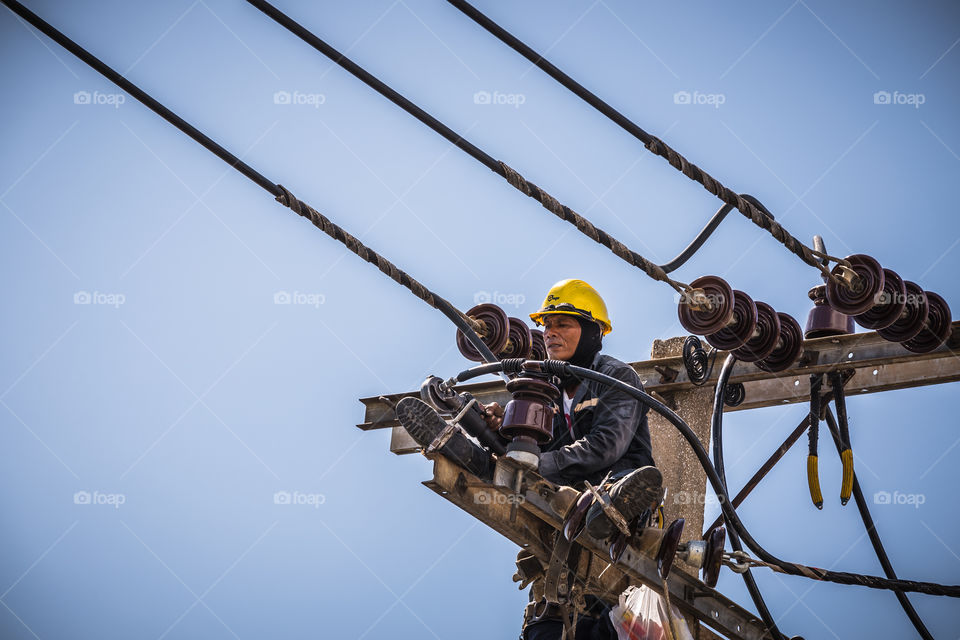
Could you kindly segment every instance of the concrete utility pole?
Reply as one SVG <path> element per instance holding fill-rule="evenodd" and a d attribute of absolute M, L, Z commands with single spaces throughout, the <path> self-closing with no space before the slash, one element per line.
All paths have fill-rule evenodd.
<path fill-rule="evenodd" d="M 916 355 L 872 332 L 806 340 L 802 356 L 792 368 L 776 374 L 766 373 L 750 363 L 737 363 L 728 384 L 743 383 L 747 395 L 741 405 L 724 408 L 727 412 L 810 401 L 810 374 L 839 370 L 845 372 L 847 396 L 960 381 L 960 321 L 953 323 L 950 340 L 934 352 Z M 500 460 L 493 485 L 480 481 L 441 456 L 432 455 L 435 476 L 424 484 L 521 546 L 551 556 L 544 543 L 560 525 L 560 519 L 549 507 L 549 497 L 533 472 L 525 472 L 521 490 L 517 492 L 514 480 L 517 471 L 510 460 Z M 654 342 L 651 360 L 633 363 L 646 391 L 674 409 L 692 428 L 709 452 L 711 411 L 715 384 L 725 352 L 717 354 L 718 365 L 703 386 L 691 384 L 680 356 L 681 338 Z M 687 520 L 682 541 L 701 538 L 706 475 L 686 442 L 667 420 L 650 411 L 649 424 L 654 453 L 669 493 L 664 509 L 667 522 L 680 518 Z M 701 582 L 687 565 L 675 567 L 668 582 L 672 601 L 690 619 L 708 624 L 728 638 L 765 638 L 764 625 L 750 613 Z M 584 560 L 579 571 L 585 581 L 606 591 L 605 599 L 612 603 L 628 584 L 645 584 L 663 592 L 654 560 L 628 550 L 618 564 L 604 572 L 607 549 L 583 535 Z M 405 395 L 419 396 L 418 391 L 361 399 L 366 409 L 361 429 L 393 428 L 390 450 L 399 455 L 421 450 L 397 421 L 392 407 Z M 462 386 L 484 404 L 495 401 L 504 406 L 511 398 L 500 381 Z M 741 500 L 774 463 L 769 461 L 742 492 Z M 696 623 L 695 638 L 717 637 Z M 803 422 L 793 434 L 802 433 Z M 780 453 L 793 442 L 788 439 Z"/>

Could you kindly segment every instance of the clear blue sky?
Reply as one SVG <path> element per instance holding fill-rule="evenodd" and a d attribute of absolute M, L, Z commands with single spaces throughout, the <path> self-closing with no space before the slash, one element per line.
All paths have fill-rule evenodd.
<path fill-rule="evenodd" d="M 4 638 L 515 638 L 525 597 L 510 580 L 516 548 L 419 484 L 431 474 L 426 459 L 388 453 L 388 431 L 362 433 L 360 397 L 414 389 L 427 374 L 451 375 L 469 364 L 456 352 L 450 322 L 283 207 L 261 190 L 4 9 L 0 13 L 0 123 L 0 258 L 4 270 L 0 370 L 0 541 L 0 635 Z M 483 0 L 479 7 L 615 106 L 735 189 L 756 195 L 800 239 L 822 234 L 833 254 L 866 253 L 960 308 L 960 228 L 954 190 L 960 176 L 960 18 L 953 2 L 855 2 L 635 3 L 615 0 L 505 3 Z M 509 296 L 512 315 L 534 311 L 550 284 L 564 277 L 583 277 L 605 295 L 614 324 L 604 350 L 625 360 L 644 360 L 654 339 L 679 335 L 674 296 L 559 220 L 242 1 L 64 2 L 29 0 L 28 6 L 273 180 L 281 183 L 464 310 L 485 292 Z M 683 248 L 719 202 L 442 1 L 287 2 L 278 6 L 432 113 L 644 255 L 663 263 Z M 923 505 L 874 505 L 878 528 L 902 578 L 960 583 L 960 523 L 957 516 L 957 385 L 849 399 L 852 439 L 863 491 L 922 496 Z M 880 574 L 855 509 L 839 505 L 840 464 L 827 442 L 821 450 L 822 513 L 808 502 L 802 440 L 740 509 L 754 536 L 779 556 L 813 565 Z M 892 593 L 809 582 L 758 571 L 756 576 L 783 631 L 812 638 L 914 637 Z M 804 322 L 816 273 L 735 212 L 678 278 L 715 274 Z M 738 487 L 801 419 L 803 406 L 734 413 L 727 418 L 727 474 Z M 960 601 L 914 594 L 913 601 L 937 638 L 957 636 Z M 725 571 L 719 587 L 752 608 L 739 577 Z M 306 504 L 275 504 L 278 491 Z M 886 90 L 893 104 L 874 102 Z"/>

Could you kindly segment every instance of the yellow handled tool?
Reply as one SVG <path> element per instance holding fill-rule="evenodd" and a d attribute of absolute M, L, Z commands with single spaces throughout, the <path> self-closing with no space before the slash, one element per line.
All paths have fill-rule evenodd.
<path fill-rule="evenodd" d="M 839 425 L 842 468 L 842 480 L 840 496 L 842 505 L 846 505 L 852 494 L 854 475 L 853 455 L 850 440 L 849 428 L 843 385 L 843 377 L 840 371 L 831 371 L 830 376 L 830 382 L 833 391 Z"/>
<path fill-rule="evenodd" d="M 818 445 L 819 425 L 821 417 L 822 403 L 821 392 L 823 381 L 823 373 L 810 375 L 810 404 L 808 438 L 807 479 L 811 500 L 818 509 L 822 509 L 823 501 L 818 474 Z"/>

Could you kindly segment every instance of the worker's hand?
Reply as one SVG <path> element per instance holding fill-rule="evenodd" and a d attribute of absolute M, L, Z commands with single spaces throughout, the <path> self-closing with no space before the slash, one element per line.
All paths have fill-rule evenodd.
<path fill-rule="evenodd" d="M 483 416 L 488 428 L 495 432 L 497 432 L 501 426 L 504 413 L 504 410 L 496 401 L 485 406 L 481 406 Z"/>

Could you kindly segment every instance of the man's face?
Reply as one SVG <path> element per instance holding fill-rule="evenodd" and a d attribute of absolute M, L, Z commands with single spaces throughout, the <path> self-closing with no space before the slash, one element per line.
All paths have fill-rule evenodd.
<path fill-rule="evenodd" d="M 544 338 L 549 359 L 569 360 L 575 353 L 581 334 L 581 327 L 579 323 L 573 316 L 561 314 L 548 315 L 543 318 L 544 328 Z"/>

